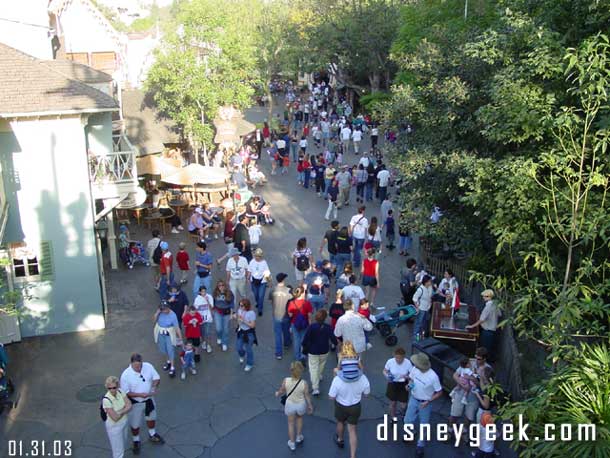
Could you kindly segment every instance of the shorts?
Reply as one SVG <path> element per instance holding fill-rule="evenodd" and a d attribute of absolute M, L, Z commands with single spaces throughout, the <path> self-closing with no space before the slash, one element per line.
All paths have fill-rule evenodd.
<path fill-rule="evenodd" d="M 186 340 L 192 342 L 193 346 L 194 347 L 196 348 L 200 346 L 201 344 L 201 338 L 199 337 L 187 337 Z"/>
<path fill-rule="evenodd" d="M 154 409 L 148 414 L 150 415 L 145 415 L 146 402 L 140 402 L 136 403 L 132 403 L 132 409 L 128 413 L 128 418 L 129 424 L 131 428 L 136 429 L 140 428 L 142 421 L 142 416 L 147 421 L 155 421 L 157 418 L 156 403 Z"/>
<path fill-rule="evenodd" d="M 303 282 L 305 278 L 305 276 L 311 272 L 311 268 L 310 268 L 305 271 L 302 271 L 298 270 L 295 266 L 295 277 L 297 282 Z"/>
<path fill-rule="evenodd" d="M 342 422 L 346 422 L 351 425 L 357 425 L 359 418 L 361 414 L 361 405 L 360 403 L 350 406 L 344 406 L 339 403 L 335 400 L 335 410 L 334 414 L 337 421 Z"/>
<path fill-rule="evenodd" d="M 472 422 L 475 420 L 475 416 L 479 407 L 479 403 L 478 399 L 470 400 L 466 405 L 462 403 L 462 399 L 465 394 L 463 390 L 457 390 L 454 394 L 451 404 L 450 415 L 451 417 L 458 418 L 465 414 L 467 419 Z"/>
<path fill-rule="evenodd" d="M 406 382 L 391 382 L 387 384 L 386 393 L 386 397 L 391 401 L 404 403 L 408 402 L 408 393 L 406 389 Z"/>
<path fill-rule="evenodd" d="M 158 336 L 157 345 L 160 352 L 165 355 L 171 360 L 173 360 L 175 355 L 175 350 L 173 344 L 172 346 L 171 337 L 168 335 L 159 334 Z"/>
<path fill-rule="evenodd" d="M 294 415 L 300 416 L 304 416 L 306 412 L 306 406 L 307 408 L 306 402 L 296 403 L 287 400 L 284 407 L 284 411 L 285 415 L 289 416 Z"/>
<path fill-rule="evenodd" d="M 377 287 L 377 281 L 375 277 L 373 276 L 366 276 L 366 275 L 362 277 L 362 285 L 364 286 Z"/>

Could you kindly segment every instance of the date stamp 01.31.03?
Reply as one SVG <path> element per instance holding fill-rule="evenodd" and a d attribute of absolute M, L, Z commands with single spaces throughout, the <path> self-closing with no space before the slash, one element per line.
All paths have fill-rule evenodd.
<path fill-rule="evenodd" d="M 5 446 L 8 447 L 7 454 L 8 457 L 69 457 L 73 455 L 72 440 L 8 440 Z"/>

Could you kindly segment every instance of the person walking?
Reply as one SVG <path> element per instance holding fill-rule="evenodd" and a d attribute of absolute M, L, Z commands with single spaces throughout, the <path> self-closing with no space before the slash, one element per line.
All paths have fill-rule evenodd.
<path fill-rule="evenodd" d="M 382 203 L 384 201 L 387 195 L 387 191 L 391 176 L 389 171 L 386 168 L 384 164 L 380 164 L 380 169 L 377 174 L 378 186 L 379 199 Z"/>
<path fill-rule="evenodd" d="M 200 286 L 205 286 L 207 291 L 211 291 L 212 287 L 212 275 L 213 257 L 207 249 L 207 244 L 203 241 L 198 241 L 196 245 L 195 266 L 195 276 L 193 282 L 193 298 L 199 293 Z"/>
<path fill-rule="evenodd" d="M 421 283 L 413 295 L 413 304 L 417 310 L 417 314 L 414 329 L 413 342 L 417 342 L 425 336 L 429 329 L 430 315 L 432 304 L 432 297 L 433 293 L 432 282 L 432 278 L 428 275 L 424 275 Z"/>
<path fill-rule="evenodd" d="M 107 391 L 102 400 L 102 408 L 106 414 L 105 427 L 111 447 L 113 458 L 124 458 L 125 442 L 127 433 L 128 419 L 128 414 L 132 407 L 131 402 L 125 393 L 120 390 L 118 377 L 110 376 L 105 379 L 105 386 Z"/>
<path fill-rule="evenodd" d="M 379 261 L 375 257 L 376 250 L 373 248 L 367 249 L 367 256 L 363 263 L 362 278 L 362 286 L 366 288 L 366 298 L 372 307 L 374 303 L 378 289 L 380 285 Z"/>
<path fill-rule="evenodd" d="M 210 353 L 212 352 L 212 332 L 214 317 L 214 300 L 212 296 L 208 291 L 206 287 L 202 285 L 200 288 L 199 293 L 194 300 L 194 306 L 201 318 L 200 331 L 200 338 L 201 349 Z M 200 362 L 197 359 L 196 362 Z"/>
<path fill-rule="evenodd" d="M 226 285 L 225 281 L 218 281 L 212 295 L 213 299 L 215 316 L 214 320 L 217 339 L 216 341 L 218 345 L 220 345 L 223 352 L 227 351 L 229 342 L 229 322 L 233 313 L 234 303 L 234 297 L 230 289 Z"/>
<path fill-rule="evenodd" d="M 443 396 L 442 387 L 438 376 L 431 368 L 431 364 L 428 356 L 423 353 L 418 353 L 411 356 L 411 361 L 414 366 L 409 373 L 410 389 L 410 395 L 404 420 L 405 425 L 412 425 L 415 431 L 419 431 L 423 425 L 429 425 L 432 408 L 431 402 Z M 422 458 L 424 455 L 424 450 L 425 442 L 423 437 L 419 436 L 417 441 L 416 458 Z M 419 427 L 416 427 L 416 422 L 419 422 Z"/>
<path fill-rule="evenodd" d="M 226 267 L 226 280 L 233 295 L 232 296 L 237 299 L 239 293 L 239 299 L 247 297 L 247 291 L 246 287 L 247 279 L 246 279 L 248 264 L 246 258 L 241 256 L 238 248 L 231 248 L 229 251 L 229 258 Z"/>
<path fill-rule="evenodd" d="M 314 264 L 314 269 L 304 278 L 304 286 L 306 289 L 307 295 L 307 299 L 311 302 L 314 309 L 316 311 L 326 306 L 328 299 L 330 288 L 330 281 L 328 276 L 323 271 L 324 265 L 324 261 L 320 260 Z"/>
<path fill-rule="evenodd" d="M 328 207 L 325 214 L 325 219 L 330 220 L 332 214 L 333 219 L 337 219 L 338 207 L 339 189 L 337 180 L 333 179 L 330 183 L 326 190 L 326 197 L 328 201 Z"/>
<path fill-rule="evenodd" d="M 304 367 L 299 361 L 293 361 L 290 367 L 290 377 L 284 378 L 280 387 L 275 393 L 275 397 L 286 395 L 284 407 L 284 411 L 287 418 L 289 439 L 287 445 L 291 451 L 295 451 L 297 445 L 302 445 L 304 440 L 303 432 L 303 416 L 307 413 L 311 415 L 313 412 L 313 405 L 309 395 L 308 384 L 302 378 Z"/>
<path fill-rule="evenodd" d="M 290 319 L 293 344 L 294 348 L 295 361 L 303 361 L 304 357 L 302 353 L 302 342 L 307 328 L 311 321 L 313 310 L 311 303 L 305 297 L 305 289 L 300 286 L 295 288 L 292 293 L 293 299 L 287 304 L 287 314 Z"/>
<path fill-rule="evenodd" d="M 350 447 L 350 458 L 356 458 L 357 444 L 357 426 L 361 413 L 361 402 L 362 398 L 370 394 L 370 383 L 366 375 L 362 374 L 356 381 L 347 382 L 338 375 L 335 376 L 329 390 L 329 397 L 334 403 L 334 415 L 337 422 L 336 428 L 335 441 L 339 448 L 344 448 L 344 439 L 345 423 L 347 425 Z"/>
<path fill-rule="evenodd" d="M 169 244 L 162 240 L 159 245 L 161 249 L 161 257 L 159 265 L 160 278 L 159 285 L 159 293 L 161 300 L 167 299 L 169 286 L 174 283 L 173 260 L 172 254 L 169 250 Z"/>
<path fill-rule="evenodd" d="M 253 367 L 254 361 L 253 346 L 256 342 L 256 335 L 255 331 L 256 323 L 256 314 L 252 309 L 250 301 L 246 298 L 242 298 L 239 303 L 239 308 L 237 312 L 238 327 L 237 332 L 237 346 L 236 344 L 240 364 L 244 362 L 244 355 L 246 364 L 244 368 L 244 372 L 249 372 Z"/>
<path fill-rule="evenodd" d="M 366 344 L 365 331 L 370 331 L 374 328 L 372 324 L 367 318 L 360 314 L 354 312 L 352 301 L 348 299 L 344 299 L 343 306 L 345 310 L 345 314 L 338 319 L 335 328 L 334 333 L 336 337 L 340 338 L 344 341 L 350 341 L 353 345 L 356 352 L 360 355 L 366 350 Z"/>
<path fill-rule="evenodd" d="M 156 427 L 157 411 L 154 396 L 158 389 L 160 381 L 160 376 L 153 366 L 147 362 L 143 362 L 141 354 L 133 353 L 130 358 L 130 364 L 123 372 L 120 378 L 120 388 L 122 392 L 126 394 L 132 404 L 132 408 L 128 413 L 128 421 L 131 429 L 133 446 L 132 450 L 134 455 L 140 455 L 141 443 L 139 433 L 143 417 L 146 422 L 148 430 L 149 440 L 154 444 L 160 445 L 165 443 L 164 439 L 156 432 Z"/>
<path fill-rule="evenodd" d="M 336 176 L 339 191 L 338 196 L 337 208 L 341 208 L 349 205 L 350 191 L 352 184 L 352 179 L 351 175 L 348 170 L 348 165 L 342 165 L 341 170 Z"/>
<path fill-rule="evenodd" d="M 366 206 L 360 206 L 357 214 L 352 217 L 349 224 L 349 233 L 353 240 L 354 245 L 353 254 L 353 268 L 360 268 L 362 252 L 369 224 L 368 220 L 365 215 Z"/>
<path fill-rule="evenodd" d="M 262 316 L 266 290 L 271 278 L 271 273 L 267 262 L 263 256 L 264 254 L 262 249 L 258 248 L 254 251 L 254 258 L 250 262 L 247 269 L 247 279 L 251 286 L 258 311 L 258 316 Z"/>
<path fill-rule="evenodd" d="M 330 225 L 330 229 L 328 229 L 325 233 L 319 248 L 319 254 L 322 256 L 325 244 L 326 245 L 329 258 L 328 258 L 333 267 L 337 265 L 337 237 L 339 230 L 339 220 L 333 220 Z"/>
<path fill-rule="evenodd" d="M 154 324 L 154 338 L 159 350 L 167 359 L 163 367 L 163 371 L 169 371 L 168 374 L 171 378 L 175 376 L 175 368 L 174 364 L 175 356 L 175 348 L 182 340 L 182 335 L 179 322 L 177 316 L 171 309 L 166 301 L 162 301 L 160 306 L 154 315 L 153 320 Z"/>
<path fill-rule="evenodd" d="M 310 374 L 312 390 L 312 395 L 316 396 L 320 394 L 319 385 L 322 379 L 328 355 L 332 344 L 335 348 L 338 343 L 336 338 L 330 325 L 325 322 L 328 315 L 325 309 L 321 309 L 316 312 L 313 323 L 309 325 L 305 333 L 302 344 L 303 351 L 308 355 L 308 366 Z"/>
<path fill-rule="evenodd" d="M 272 304 L 273 326 L 275 341 L 275 355 L 276 359 L 281 360 L 283 356 L 283 347 L 289 347 L 292 343 L 290 332 L 290 320 L 287 315 L 287 304 L 293 298 L 289 288 L 284 284 L 287 274 L 283 273 L 277 273 L 276 278 L 277 284 L 270 294 Z"/>
<path fill-rule="evenodd" d="M 295 270 L 295 278 L 298 284 L 302 285 L 306 275 L 311 272 L 314 261 L 311 249 L 307 248 L 307 239 L 304 236 L 297 241 L 296 248 L 292 255 L 292 259 Z"/>
<path fill-rule="evenodd" d="M 365 198 L 364 192 L 367 179 L 368 175 L 365 169 L 363 164 L 359 164 L 355 174 L 356 182 L 356 193 L 357 197 L 356 201 L 359 203 L 364 203 L 364 196 Z"/>
<path fill-rule="evenodd" d="M 389 401 L 389 413 L 390 419 L 394 420 L 399 413 L 403 415 L 406 411 L 406 406 L 408 399 L 407 382 L 410 371 L 414 367 L 409 359 L 406 358 L 406 353 L 403 347 L 398 347 L 394 352 L 394 356 L 386 361 L 383 371 L 387 381 L 386 396 Z"/>
<path fill-rule="evenodd" d="M 324 181 L 325 187 L 324 198 L 328 200 L 328 192 L 337 172 L 332 161 L 329 159 L 333 159 L 331 157 L 325 158 L 327 166 L 324 172 Z"/>
<path fill-rule="evenodd" d="M 352 237 L 349 234 L 349 230 L 347 226 L 343 226 L 337 233 L 336 242 L 337 249 L 336 260 L 336 272 L 337 278 L 343 273 L 345 264 L 352 261 L 353 241 Z"/>
<path fill-rule="evenodd" d="M 248 262 L 252 259 L 251 244 L 248 227 L 248 216 L 244 213 L 238 216 L 238 224 L 236 224 L 233 230 L 233 241 L 234 247 L 238 249 L 243 257 L 245 257 Z"/>

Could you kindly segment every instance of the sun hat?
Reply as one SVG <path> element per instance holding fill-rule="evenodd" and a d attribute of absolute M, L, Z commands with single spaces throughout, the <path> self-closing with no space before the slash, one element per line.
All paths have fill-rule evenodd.
<path fill-rule="evenodd" d="M 242 254 L 238 248 L 232 247 L 229 251 L 229 253 L 228 253 L 230 257 Z"/>
<path fill-rule="evenodd" d="M 491 298 L 495 297 L 494 296 L 494 291 L 490 289 L 485 289 L 481 294 L 481 296 L 489 296 Z"/>
<path fill-rule="evenodd" d="M 264 253 L 262 249 L 261 248 L 257 248 L 254 252 L 253 255 L 256 257 L 263 257 Z"/>
<path fill-rule="evenodd" d="M 423 372 L 427 372 L 431 368 L 431 364 L 428 356 L 424 353 L 416 353 L 411 356 L 411 361 L 416 368 Z"/>
<path fill-rule="evenodd" d="M 169 246 L 167 242 L 163 241 L 161 241 L 159 247 L 160 245 L 161 250 L 165 251 L 169 249 Z"/>
<path fill-rule="evenodd" d="M 199 214 L 203 214 L 203 209 L 200 207 L 196 207 L 195 210 L 195 212 Z"/>

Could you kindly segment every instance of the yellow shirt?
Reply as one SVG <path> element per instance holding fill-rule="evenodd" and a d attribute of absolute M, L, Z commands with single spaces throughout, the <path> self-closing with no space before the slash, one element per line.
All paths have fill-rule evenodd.
<path fill-rule="evenodd" d="M 105 394 L 102 402 L 102 406 L 104 409 L 111 408 L 116 412 L 120 411 L 125 407 L 125 403 L 124 394 L 121 390 L 117 390 L 117 394 L 116 397 L 112 395 L 110 391 Z M 108 414 L 106 421 L 113 425 L 119 423 L 127 421 L 127 415 L 123 415 L 116 423 Z"/>
<path fill-rule="evenodd" d="M 297 386 L 287 399 L 287 402 L 298 404 L 305 402 L 305 391 L 304 389 L 305 385 L 304 381 L 298 382 L 298 379 L 294 379 L 291 377 L 287 377 L 289 378 L 285 378 L 285 382 L 286 394 L 290 393 L 293 388 L 298 383 L 298 386 Z"/>

